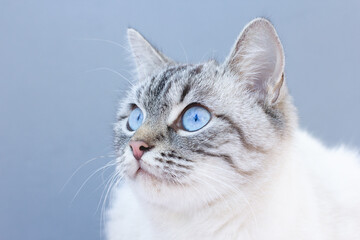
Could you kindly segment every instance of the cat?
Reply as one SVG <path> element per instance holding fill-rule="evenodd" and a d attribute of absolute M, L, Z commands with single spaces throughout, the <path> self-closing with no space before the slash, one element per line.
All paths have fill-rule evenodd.
<path fill-rule="evenodd" d="M 224 63 L 220 64 L 213 60 L 198 64 L 184 64 L 178 63 L 165 56 L 134 29 L 128 29 L 128 39 L 136 67 L 137 81 L 121 104 L 115 125 L 116 175 L 123 180 L 114 188 L 107 216 L 105 230 L 108 240 L 131 239 L 181 240 L 210 239 L 284 239 L 288 240 L 305 239 L 327 240 L 334 239 L 360 240 L 360 162 L 358 153 L 342 147 L 331 149 L 324 147 L 320 142 L 298 127 L 297 114 L 287 87 L 284 72 L 285 59 L 282 45 L 272 24 L 267 19 L 257 18 L 250 22 L 241 33 Z"/>

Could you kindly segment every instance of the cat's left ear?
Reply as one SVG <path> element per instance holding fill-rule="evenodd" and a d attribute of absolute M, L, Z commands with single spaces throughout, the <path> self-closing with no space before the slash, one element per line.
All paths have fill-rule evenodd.
<path fill-rule="evenodd" d="M 258 98 L 259 102 L 268 105 L 272 105 L 279 101 L 284 91 L 284 56 L 283 49 L 277 34 L 273 26 L 268 20 L 261 18 L 257 18 L 248 24 L 241 33 L 225 63 L 225 71 L 227 71 L 240 81 L 245 81 L 250 91 Z"/>
<path fill-rule="evenodd" d="M 150 44 L 140 33 L 130 27 L 127 31 L 128 40 L 134 60 L 136 64 L 136 70 L 138 74 L 138 77 L 140 81 L 151 75 L 157 71 L 169 65 L 173 64 L 173 61 L 168 58 Z"/>

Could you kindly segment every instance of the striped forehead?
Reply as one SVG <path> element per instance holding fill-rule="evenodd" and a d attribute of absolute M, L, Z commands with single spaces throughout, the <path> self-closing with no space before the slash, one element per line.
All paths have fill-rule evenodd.
<path fill-rule="evenodd" d="M 191 86 L 196 80 L 201 75 L 203 66 L 199 65 L 194 66 L 192 65 L 183 65 L 181 66 L 170 67 L 159 74 L 153 77 L 148 81 L 141 84 L 136 91 L 136 97 L 139 102 L 149 111 L 154 111 L 158 110 L 165 109 L 174 104 L 181 103 L 190 90 Z"/>

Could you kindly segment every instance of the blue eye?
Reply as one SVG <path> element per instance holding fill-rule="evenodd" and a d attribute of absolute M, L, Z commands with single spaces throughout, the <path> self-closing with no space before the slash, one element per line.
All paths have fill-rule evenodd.
<path fill-rule="evenodd" d="M 208 110 L 200 106 L 194 106 L 190 108 L 183 114 L 182 119 L 182 124 L 184 129 L 190 132 L 196 131 L 202 128 L 203 127 L 210 121 L 211 115 Z"/>
<path fill-rule="evenodd" d="M 143 114 L 140 108 L 137 107 L 131 112 L 129 117 L 128 120 L 128 126 L 129 130 L 134 131 L 138 129 L 141 125 L 143 121 Z"/>

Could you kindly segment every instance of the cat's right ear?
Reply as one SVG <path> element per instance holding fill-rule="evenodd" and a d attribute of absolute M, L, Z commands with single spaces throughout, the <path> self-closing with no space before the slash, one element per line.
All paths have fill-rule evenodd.
<path fill-rule="evenodd" d="M 140 33 L 130 27 L 127 31 L 128 42 L 130 46 L 132 55 L 136 65 L 136 71 L 138 75 L 138 78 L 140 81 L 146 79 L 146 78 L 162 68 L 173 63 L 173 61 L 168 58 L 150 44 Z"/>

